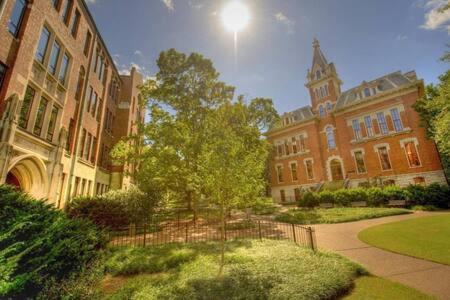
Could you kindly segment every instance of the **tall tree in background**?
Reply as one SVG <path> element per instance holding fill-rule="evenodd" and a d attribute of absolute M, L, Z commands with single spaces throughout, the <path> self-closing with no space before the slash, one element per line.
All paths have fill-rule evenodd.
<path fill-rule="evenodd" d="M 427 129 L 427 135 L 436 142 L 441 158 L 447 178 L 450 178 L 450 70 L 439 77 L 439 82 L 436 86 L 432 84 L 428 85 L 425 90 L 425 96 L 415 103 L 414 107 L 421 116 L 422 124 Z M 442 58 L 443 61 L 450 62 L 450 56 L 448 52 Z"/>

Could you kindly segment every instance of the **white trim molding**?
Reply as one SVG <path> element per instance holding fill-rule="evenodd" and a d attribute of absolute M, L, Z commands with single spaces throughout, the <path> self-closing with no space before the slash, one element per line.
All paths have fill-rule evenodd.
<path fill-rule="evenodd" d="M 327 176 L 327 177 L 330 182 L 333 181 L 331 170 L 331 166 L 330 165 L 331 161 L 336 160 L 337 160 L 340 162 L 342 170 L 342 175 L 345 180 L 345 168 L 343 160 L 340 156 L 336 155 L 333 155 L 329 157 L 328 158 L 326 162 Z"/>

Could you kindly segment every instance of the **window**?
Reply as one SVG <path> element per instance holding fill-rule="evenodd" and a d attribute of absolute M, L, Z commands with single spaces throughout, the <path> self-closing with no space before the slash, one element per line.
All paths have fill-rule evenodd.
<path fill-rule="evenodd" d="M 397 108 L 394 108 L 390 110 L 394 126 L 395 131 L 398 132 L 402 131 L 403 130 L 403 126 L 400 117 L 399 112 Z"/>
<path fill-rule="evenodd" d="M 47 133 L 47 140 L 51 142 L 53 139 L 56 122 L 58 114 L 58 108 L 55 106 L 54 105 L 50 116 L 50 118 Z"/>
<path fill-rule="evenodd" d="M 381 165 L 381 168 L 384 172 L 385 170 L 389 170 L 392 168 L 391 165 L 388 152 L 387 147 L 383 146 L 378 148 L 378 153 Z"/>
<path fill-rule="evenodd" d="M 93 143 L 92 148 L 90 160 L 93 164 L 95 163 L 95 159 L 97 148 L 97 139 L 95 136 L 93 139 Z"/>
<path fill-rule="evenodd" d="M 320 70 L 317 70 L 316 73 L 316 78 L 317 80 L 321 78 L 321 74 Z"/>
<path fill-rule="evenodd" d="M 356 140 L 360 140 L 362 138 L 360 125 L 359 120 L 353 120 L 352 123 L 354 133 L 355 137 Z"/>
<path fill-rule="evenodd" d="M 66 79 L 69 63 L 70 59 L 66 52 L 62 59 L 59 75 L 59 81 L 64 85 L 66 81 Z"/>
<path fill-rule="evenodd" d="M 86 129 L 83 129 L 82 131 L 81 140 L 80 138 L 79 153 L 79 157 L 83 157 L 84 151 L 85 142 L 86 138 Z"/>
<path fill-rule="evenodd" d="M 39 62 L 44 63 L 45 56 L 47 49 L 50 36 L 50 32 L 47 27 L 44 26 L 42 31 L 41 34 L 39 42 L 38 47 L 36 54 L 36 58 Z"/>
<path fill-rule="evenodd" d="M 426 182 L 424 177 L 414 177 L 413 180 L 414 184 L 417 185 L 424 185 Z"/>
<path fill-rule="evenodd" d="M 377 118 L 381 134 L 388 134 L 389 132 L 386 121 L 385 116 L 383 112 L 379 112 L 378 114 L 377 112 Z"/>
<path fill-rule="evenodd" d="M 327 102 L 326 107 L 328 111 L 332 111 L 333 107 L 331 103 L 332 102 Z"/>
<path fill-rule="evenodd" d="M 77 10 L 76 9 L 74 17 L 72 21 L 71 28 L 71 33 L 74 38 L 78 37 L 77 36 L 79 26 L 80 18 L 81 16 L 79 11 Z"/>
<path fill-rule="evenodd" d="M 19 32 L 20 28 L 23 18 L 27 5 L 27 1 L 23 0 L 16 0 L 11 15 L 8 25 L 8 29 L 11 34 L 15 37 L 17 37 Z"/>
<path fill-rule="evenodd" d="M 405 143 L 405 150 L 408 161 L 410 167 L 418 167 L 421 165 L 417 150 L 417 149 L 414 142 L 413 141 Z"/>
<path fill-rule="evenodd" d="M 73 119 L 71 119 L 69 123 L 68 134 L 66 144 L 66 150 L 69 151 L 70 151 L 73 144 L 73 140 L 75 135 L 75 120 Z"/>
<path fill-rule="evenodd" d="M 95 117 L 96 109 L 97 107 L 98 95 L 95 91 L 94 94 L 92 101 L 91 108 L 91 113 L 92 117 Z"/>
<path fill-rule="evenodd" d="M 280 190 L 280 198 L 281 202 L 286 202 L 285 190 Z"/>
<path fill-rule="evenodd" d="M 306 148 L 305 145 L 305 137 L 302 135 L 300 135 L 299 138 L 299 144 L 300 150 L 301 152 L 305 152 Z"/>
<path fill-rule="evenodd" d="M 86 143 L 84 144 L 85 150 L 84 148 L 83 158 L 87 161 L 89 160 L 91 147 L 92 137 L 93 136 L 89 133 L 87 134 Z"/>
<path fill-rule="evenodd" d="M 297 146 L 297 142 L 295 137 L 292 137 L 292 150 L 295 155 L 298 151 Z"/>
<path fill-rule="evenodd" d="M 62 19 L 63 21 L 66 25 L 69 24 L 70 14 L 72 7 L 73 3 L 72 0 L 67 0 L 63 8 Z"/>
<path fill-rule="evenodd" d="M 28 124 L 28 121 L 31 109 L 35 95 L 35 90 L 32 88 L 28 86 L 25 95 L 22 105 L 19 118 L 18 125 L 22 128 L 26 129 Z"/>
<path fill-rule="evenodd" d="M 278 157 L 282 157 L 283 155 L 283 146 L 282 144 L 278 144 L 277 147 L 277 149 Z"/>
<path fill-rule="evenodd" d="M 369 97 L 370 95 L 370 89 L 369 88 L 365 88 L 364 91 L 364 95 L 365 97 Z"/>
<path fill-rule="evenodd" d="M 325 117 L 325 111 L 323 106 L 321 104 L 319 107 L 319 113 L 320 117 Z"/>
<path fill-rule="evenodd" d="M 291 173 L 292 179 L 293 181 L 297 181 L 298 180 L 297 171 L 297 164 L 295 163 L 291 163 L 290 168 L 291 166 Z"/>
<path fill-rule="evenodd" d="M 49 70 L 51 74 L 55 75 L 56 73 L 56 69 L 59 56 L 61 48 L 60 44 L 56 41 L 55 41 L 53 45 L 50 57 Z"/>
<path fill-rule="evenodd" d="M 364 121 L 366 129 L 367 135 L 368 137 L 372 137 L 374 134 L 372 120 L 370 116 L 365 116 L 364 119 Z"/>
<path fill-rule="evenodd" d="M 1 91 L 2 84 L 4 80 L 6 72 L 7 69 L 5 65 L 3 65 L 0 61 L 0 89 Z"/>
<path fill-rule="evenodd" d="M 75 98 L 78 102 L 81 98 L 83 88 L 85 75 L 85 71 L 83 67 L 80 67 L 79 75 L 78 78 L 77 87 L 75 95 Z"/>
<path fill-rule="evenodd" d="M 99 103 L 97 110 L 97 118 L 96 118 L 99 123 L 101 119 L 102 108 L 103 106 L 103 100 L 101 99 L 100 98 Z"/>
<path fill-rule="evenodd" d="M 285 153 L 286 155 L 290 155 L 289 145 L 287 139 L 284 144 L 285 148 Z"/>
<path fill-rule="evenodd" d="M 84 55 L 87 56 L 89 52 L 92 36 L 92 34 L 88 31 L 86 35 L 85 43 L 84 48 Z"/>
<path fill-rule="evenodd" d="M 94 94 L 93 87 L 91 86 L 89 86 L 89 93 L 86 94 L 87 99 L 86 104 L 86 111 L 89 112 L 90 110 L 92 99 Z"/>
<path fill-rule="evenodd" d="M 313 175 L 313 171 L 312 160 L 306 160 L 305 162 L 307 178 L 310 180 L 312 180 L 314 176 Z"/>
<path fill-rule="evenodd" d="M 332 127 L 327 127 L 326 129 L 326 133 L 328 148 L 331 149 L 335 149 L 336 147 L 335 140 L 334 136 L 333 129 Z"/>
<path fill-rule="evenodd" d="M 327 83 L 324 87 L 325 91 L 325 93 L 328 97 L 329 94 L 328 85 Z"/>
<path fill-rule="evenodd" d="M 42 97 L 39 105 L 36 117 L 34 129 L 34 134 L 39 135 L 41 135 L 43 123 L 45 116 L 46 111 L 48 103 L 48 100 L 43 97 Z"/>
<path fill-rule="evenodd" d="M 281 183 L 283 182 L 283 167 L 279 165 L 280 166 L 275 167 L 277 168 L 277 174 L 278 182 Z"/>
<path fill-rule="evenodd" d="M 357 173 L 359 174 L 366 173 L 366 168 L 363 155 L 364 156 L 362 151 L 355 151 L 354 154 L 355 161 L 356 163 Z"/>
<path fill-rule="evenodd" d="M 54 8 L 58 10 L 60 5 L 60 1 L 62 0 L 52 0 L 53 6 Z"/>

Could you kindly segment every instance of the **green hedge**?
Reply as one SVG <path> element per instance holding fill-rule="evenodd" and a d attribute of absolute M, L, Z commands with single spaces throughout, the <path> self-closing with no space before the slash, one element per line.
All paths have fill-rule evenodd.
<path fill-rule="evenodd" d="M 65 214 L 42 202 L 33 199 L 25 193 L 20 192 L 9 186 L 0 186 L 0 298 L 9 298 L 20 299 L 35 298 L 44 288 L 49 281 L 58 284 L 80 272 L 88 264 L 97 258 L 100 251 L 106 244 L 106 238 L 92 223 L 82 220 L 75 220 L 68 218 Z"/>
<path fill-rule="evenodd" d="M 114 190 L 102 195 L 90 197 L 84 196 L 73 199 L 67 207 L 67 213 L 74 218 L 86 218 L 90 220 L 94 223 L 102 227 L 107 227 L 111 229 L 117 229 L 125 227 L 132 223 L 141 223 L 151 216 L 157 204 L 154 198 L 142 192 L 137 187 L 132 187 L 128 190 Z"/>
<path fill-rule="evenodd" d="M 411 185 L 405 188 L 401 188 L 396 186 L 390 186 L 382 188 L 373 187 L 369 188 L 341 189 L 336 191 L 306 192 L 299 202 L 299 206 L 311 208 L 317 206 L 321 203 L 331 203 L 337 206 L 350 206 L 352 202 L 366 201 L 368 206 L 384 206 L 388 204 L 389 200 L 406 200 L 409 206 L 417 205 L 428 206 L 432 206 L 445 209 L 450 207 L 450 187 L 437 184 L 432 184 L 427 186 Z"/>

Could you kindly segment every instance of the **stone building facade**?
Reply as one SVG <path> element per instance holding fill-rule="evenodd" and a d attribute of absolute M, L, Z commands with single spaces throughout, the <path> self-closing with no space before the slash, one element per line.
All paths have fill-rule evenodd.
<path fill-rule="evenodd" d="M 274 154 L 270 165 L 272 197 L 281 203 L 298 200 L 302 191 L 306 189 L 319 190 L 325 186 L 342 187 L 350 187 L 393 184 L 401 186 L 412 184 L 447 183 L 436 147 L 433 141 L 427 138 L 424 130 L 420 125 L 420 117 L 412 106 L 424 93 L 424 84 L 413 71 L 405 73 L 398 71 L 370 81 L 363 81 L 360 85 L 345 91 L 341 90 L 342 82 L 333 63 L 329 63 L 322 52 L 318 40 L 313 41 L 313 60 L 311 69 L 307 73 L 307 81 L 305 85 L 309 91 L 311 105 L 283 114 L 281 120 L 281 124 L 270 130 L 267 134 L 269 140 L 274 146 Z"/>
<path fill-rule="evenodd" d="M 143 83 L 142 76 L 133 68 L 129 76 L 120 75 L 83 0 L 0 0 L 0 184 L 5 183 L 16 185 L 38 198 L 43 198 L 61 209 L 73 196 L 100 194 L 112 188 L 122 188 L 130 183 L 123 173 L 123 166 L 113 166 L 109 156 L 110 151 L 118 140 L 132 131 L 136 122 L 143 121 L 144 113 L 136 101 L 139 96 L 138 86 Z"/>

